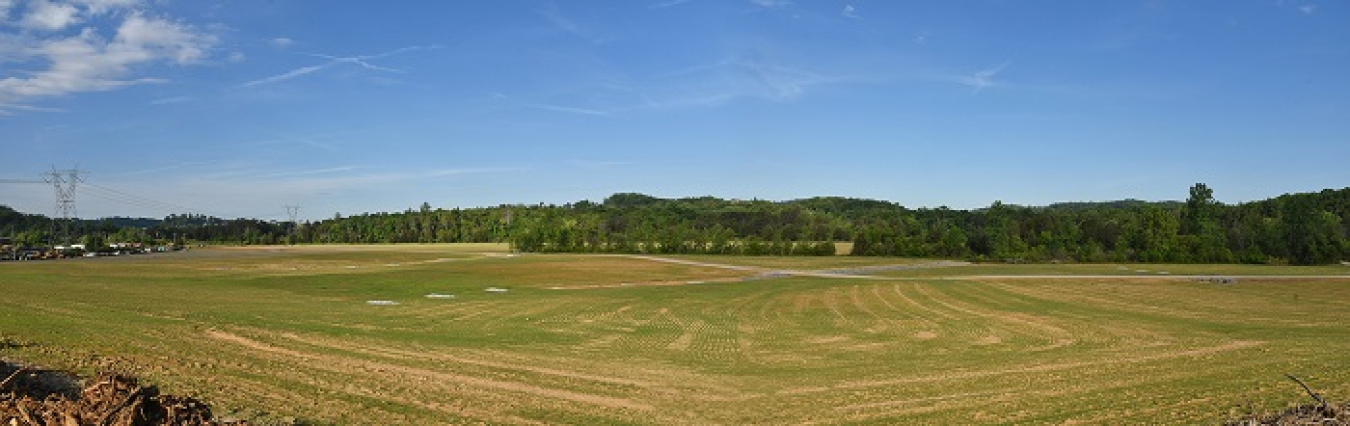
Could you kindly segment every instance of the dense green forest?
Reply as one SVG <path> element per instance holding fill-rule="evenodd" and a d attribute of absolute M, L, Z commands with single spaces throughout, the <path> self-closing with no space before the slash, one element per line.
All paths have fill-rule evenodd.
<path fill-rule="evenodd" d="M 909 209 L 891 202 L 837 197 L 821 197 L 789 201 L 729 200 L 710 197 L 663 199 L 640 194 L 616 194 L 599 203 L 584 201 L 562 205 L 514 205 L 461 209 L 434 209 L 428 204 L 398 213 L 373 213 L 298 223 L 245 219 L 225 220 L 196 215 L 174 215 L 161 220 L 116 218 L 75 224 L 80 238 L 113 241 L 174 240 L 242 244 L 510 242 L 516 250 L 531 252 L 699 253 L 765 255 L 833 255 L 835 241 L 852 241 L 852 255 L 962 258 L 985 261 L 1028 261 L 1326 264 L 1345 260 L 1350 254 L 1350 188 L 1286 195 L 1267 200 L 1233 205 L 1219 204 L 1206 184 L 1193 185 L 1185 202 L 1151 202 L 1128 200 L 1100 203 L 1065 203 L 1042 207 L 1025 207 L 994 202 L 990 207 L 970 211 L 941 208 Z M 12 235 L 24 244 L 38 244 L 50 236 L 51 221 L 0 207 L 0 235 Z"/>

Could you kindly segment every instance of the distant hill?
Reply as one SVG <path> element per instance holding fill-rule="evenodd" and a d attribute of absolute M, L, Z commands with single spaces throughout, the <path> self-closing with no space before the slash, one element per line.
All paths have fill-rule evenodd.
<path fill-rule="evenodd" d="M 159 225 L 163 222 L 160 219 L 146 218 L 114 217 L 110 217 L 92 221 L 95 222 L 104 222 L 109 223 L 118 228 L 133 228 L 148 229 Z"/>
<path fill-rule="evenodd" d="M 1177 201 L 1148 201 L 1133 199 L 1124 199 L 1122 200 L 1095 202 L 1063 202 L 1050 204 L 1045 208 L 1052 209 L 1074 211 L 1078 211 L 1107 208 L 1108 209 L 1135 209 L 1146 206 L 1152 206 L 1168 208 L 1180 207 L 1185 202 Z"/>

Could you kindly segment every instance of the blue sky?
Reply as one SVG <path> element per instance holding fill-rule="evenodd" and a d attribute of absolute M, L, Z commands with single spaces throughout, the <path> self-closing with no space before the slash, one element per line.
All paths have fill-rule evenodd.
<path fill-rule="evenodd" d="M 1227 203 L 1350 185 L 1350 3 L 1294 0 L 1212 1 L 893 1 L 719 0 L 430 2 L 316 1 L 0 0 L 0 179 L 36 179 L 54 166 L 88 171 L 76 198 L 80 216 L 161 216 L 183 210 L 230 217 L 284 218 L 282 205 L 301 204 L 304 219 L 406 209 L 427 202 L 438 207 L 599 200 L 614 192 L 781 200 L 825 194 L 882 199 L 913 207 L 977 208 L 997 200 L 1019 204 L 1131 198 L 1183 199 L 1190 184 L 1205 182 Z M 0 183 L 0 204 L 51 215 L 54 195 L 50 185 Z"/>

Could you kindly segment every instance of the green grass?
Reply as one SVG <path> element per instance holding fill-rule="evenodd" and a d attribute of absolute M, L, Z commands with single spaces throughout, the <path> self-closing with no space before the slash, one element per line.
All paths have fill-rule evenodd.
<path fill-rule="evenodd" d="M 1181 280 L 947 278 L 976 275 L 1149 275 L 1134 270 L 1220 275 L 1330 275 L 1350 269 L 1192 265 L 1026 265 L 972 265 L 885 272 L 887 279 L 790 278 L 739 282 L 752 272 L 613 256 L 531 255 L 507 257 L 500 246 L 427 245 L 225 249 L 129 258 L 0 264 L 0 338 L 22 345 L 0 350 L 0 356 L 82 371 L 116 367 L 142 375 L 168 392 L 199 395 L 223 411 L 262 412 L 336 424 L 528 423 L 624 424 L 940 423 L 1214 423 L 1249 409 L 1272 410 L 1307 398 L 1280 374 L 1292 372 L 1335 399 L 1350 395 L 1350 279 L 1243 279 L 1231 286 Z M 691 257 L 681 259 L 782 269 L 826 269 L 928 262 L 915 259 Z M 397 306 L 369 306 L 368 300 L 397 300 Z M 455 294 L 455 299 L 427 299 L 427 293 Z"/>
<path fill-rule="evenodd" d="M 1350 267 L 1340 265 L 1318 266 L 1284 266 L 1228 264 L 1026 264 L 981 263 L 955 268 L 932 268 L 881 272 L 880 275 L 895 277 L 935 277 L 985 275 L 1090 275 L 1135 276 L 1196 275 L 1207 276 L 1350 276 Z"/>

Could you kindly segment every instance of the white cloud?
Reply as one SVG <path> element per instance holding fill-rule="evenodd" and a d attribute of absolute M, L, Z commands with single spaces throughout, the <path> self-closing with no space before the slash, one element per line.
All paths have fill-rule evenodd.
<path fill-rule="evenodd" d="M 136 76 L 144 68 L 158 63 L 189 64 L 202 60 L 216 40 L 214 36 L 201 32 L 188 25 L 150 16 L 140 12 L 129 12 L 122 16 L 109 40 L 94 26 L 85 27 L 76 34 L 65 34 L 42 37 L 31 36 L 16 38 L 22 47 L 16 50 L 21 55 L 16 62 L 36 65 L 38 69 L 19 70 L 15 73 L 26 76 L 0 79 L 0 110 L 20 110 L 14 105 L 23 105 L 43 99 L 87 92 L 110 90 L 129 85 L 162 82 L 162 79 Z M 105 12 L 114 6 L 130 3 L 113 1 L 99 3 L 99 10 Z"/>
<path fill-rule="evenodd" d="M 278 37 L 269 41 L 274 46 L 280 48 L 286 48 L 291 46 L 295 44 L 294 40 L 284 37 Z"/>
<path fill-rule="evenodd" d="M 852 5 L 848 3 L 843 9 L 841 13 L 844 17 L 855 19 L 860 19 L 856 12 L 856 8 Z"/>
<path fill-rule="evenodd" d="M 22 28 L 34 30 L 57 31 L 81 22 L 80 11 L 73 4 L 57 3 L 45 0 L 33 0 L 29 3 L 27 13 L 19 24 Z"/>
<path fill-rule="evenodd" d="M 1309 4 L 1298 7 L 1299 11 L 1306 15 L 1310 15 L 1314 13 L 1317 9 L 1317 5 L 1313 4 Z"/>
<path fill-rule="evenodd" d="M 986 88 L 995 86 L 999 84 L 993 78 L 1008 66 L 1006 62 L 995 67 L 976 72 L 969 76 L 964 76 L 957 78 L 958 83 L 971 87 L 973 91 L 972 93 L 977 93 Z"/>
<path fill-rule="evenodd" d="M 7 21 L 8 19 L 8 14 L 10 10 L 15 4 L 15 0 L 0 0 L 0 22 Z"/>
<path fill-rule="evenodd" d="M 928 31 L 921 31 L 914 36 L 913 41 L 916 44 L 920 45 L 924 45 L 928 42 L 929 33 Z"/>
<path fill-rule="evenodd" d="M 245 53 L 237 51 L 230 53 L 227 58 L 227 61 L 231 63 L 239 63 L 244 61 L 248 58 Z"/>

